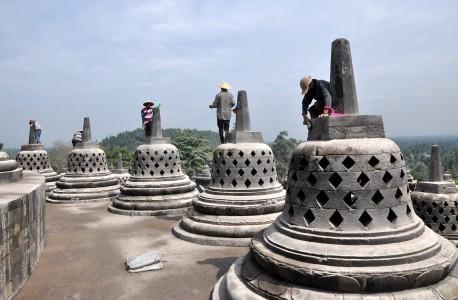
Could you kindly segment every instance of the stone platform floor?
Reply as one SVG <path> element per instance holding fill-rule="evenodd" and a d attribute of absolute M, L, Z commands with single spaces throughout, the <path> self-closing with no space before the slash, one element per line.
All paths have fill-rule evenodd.
<path fill-rule="evenodd" d="M 247 248 L 239 248 L 204 246 L 186 242 L 174 237 L 171 232 L 171 228 L 179 218 L 131 217 L 113 214 L 106 211 L 107 203 L 60 205 L 47 204 L 46 211 L 47 244 L 37 267 L 22 289 L 14 299 L 18 300 L 43 299 L 63 299 L 67 300 L 98 299 L 159 299 L 163 300 L 174 299 L 209 299 L 210 292 L 217 281 L 227 270 L 233 261 L 247 252 Z M 162 253 L 164 261 L 164 270 L 131 274 L 125 271 L 124 262 L 126 256 L 140 254 L 153 249 Z"/>

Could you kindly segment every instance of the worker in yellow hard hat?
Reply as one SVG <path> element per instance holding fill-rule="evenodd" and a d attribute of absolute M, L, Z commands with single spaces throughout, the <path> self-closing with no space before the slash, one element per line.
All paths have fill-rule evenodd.
<path fill-rule="evenodd" d="M 304 76 L 300 81 L 300 87 L 304 96 L 302 103 L 302 108 L 303 124 L 309 126 L 310 126 L 310 119 L 318 117 L 326 116 L 330 114 L 332 110 L 332 97 L 330 87 L 330 83 L 324 80 L 313 79 L 311 76 Z M 311 103 L 315 98 L 316 102 L 311 106 Z M 310 118 L 308 117 L 308 113 L 310 114 Z"/>
<path fill-rule="evenodd" d="M 232 87 L 226 82 L 222 82 L 217 85 L 221 90 L 215 97 L 214 102 L 208 107 L 217 109 L 217 125 L 219 130 L 219 134 L 221 143 L 225 143 L 228 141 L 229 133 L 229 128 L 232 110 L 231 109 L 235 104 L 233 96 L 228 90 Z"/>

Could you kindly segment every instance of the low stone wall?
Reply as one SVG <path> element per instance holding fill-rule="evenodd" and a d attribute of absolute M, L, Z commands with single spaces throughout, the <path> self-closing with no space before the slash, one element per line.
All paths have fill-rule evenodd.
<path fill-rule="evenodd" d="M 19 290 L 23 285 L 37 264 L 44 248 L 45 240 L 45 178 L 32 173 L 24 173 L 23 179 L 15 182 L 0 184 L 0 300 L 11 299 Z"/>

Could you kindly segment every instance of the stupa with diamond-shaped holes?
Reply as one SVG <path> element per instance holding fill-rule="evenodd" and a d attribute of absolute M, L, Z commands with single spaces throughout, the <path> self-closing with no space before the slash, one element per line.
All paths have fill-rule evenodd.
<path fill-rule="evenodd" d="M 56 188 L 56 182 L 61 176 L 52 169 L 47 151 L 44 149 L 44 145 L 40 144 L 36 144 L 36 140 L 34 128 L 30 127 L 29 132 L 29 143 L 21 146 L 21 151 L 17 153 L 16 160 L 19 166 L 25 171 L 31 171 L 39 173 L 45 177 L 46 185 L 46 192 L 48 193 Z"/>
<path fill-rule="evenodd" d="M 146 137 L 146 143 L 138 146 L 135 152 L 132 173 L 128 179 L 121 187 L 121 194 L 113 200 L 108 209 L 110 212 L 125 215 L 147 215 L 151 216 L 160 215 L 169 215 L 171 216 L 184 214 L 198 194 L 195 183 L 191 181 L 189 177 L 183 173 L 178 149 L 170 142 L 170 138 L 163 137 L 161 126 L 161 121 L 160 110 L 155 107 L 153 116 L 152 137 Z"/>
<path fill-rule="evenodd" d="M 406 165 L 399 147 L 392 141 L 385 138 L 381 116 L 358 115 L 356 107 L 344 107 L 343 114 L 351 111 L 352 115 L 314 119 L 308 141 L 297 146 L 292 155 L 290 164 L 285 209 L 272 225 L 255 236 L 250 245 L 250 251 L 245 257 L 238 259 L 216 285 L 212 294 L 212 299 L 402 299 L 455 299 L 458 294 L 457 250 L 453 244 L 428 228 L 415 213 L 412 207 L 406 172 Z M 338 51 L 345 68 L 334 67 L 330 73 L 338 71 L 353 74 L 348 41 L 338 40 L 333 43 L 333 52 Z M 338 91 L 342 92 L 341 98 L 357 94 L 353 91 L 347 94 L 346 90 L 353 85 L 353 76 L 341 76 L 342 80 L 336 83 Z"/>
<path fill-rule="evenodd" d="M 450 240 L 458 246 L 458 191 L 457 187 L 453 181 L 446 180 L 443 173 L 440 156 L 440 150 L 438 145 L 433 145 L 431 151 L 431 158 L 429 172 L 429 180 L 418 182 L 415 189 L 412 193 L 412 201 L 416 212 L 423 220 L 428 227 Z"/>
<path fill-rule="evenodd" d="M 83 140 L 81 144 L 76 146 L 68 155 L 67 162 L 68 169 L 63 177 L 56 182 L 56 188 L 47 196 L 46 201 L 53 203 L 70 203 L 89 202 L 108 201 L 119 194 L 119 187 L 118 180 L 109 170 L 107 165 L 106 154 L 96 143 L 92 141 L 90 122 L 89 118 L 84 118 L 83 133 Z"/>
<path fill-rule="evenodd" d="M 210 185 L 199 195 L 198 199 L 193 202 L 193 206 L 177 225 L 173 229 L 175 235 L 182 239 L 192 242 L 201 244 L 235 246 L 244 246 L 248 245 L 252 236 L 272 223 L 282 210 L 284 205 L 285 191 L 277 179 L 274 156 L 270 147 L 264 143 L 261 132 L 251 131 L 247 97 L 245 91 L 238 91 L 238 104 L 239 110 L 236 116 L 236 126 L 230 137 L 230 143 L 219 145 L 214 152 Z"/>

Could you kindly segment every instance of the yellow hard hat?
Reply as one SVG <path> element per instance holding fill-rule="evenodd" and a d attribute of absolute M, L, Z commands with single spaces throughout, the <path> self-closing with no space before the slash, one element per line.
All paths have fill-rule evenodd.
<path fill-rule="evenodd" d="M 308 91 L 309 88 L 312 81 L 312 77 L 310 76 L 304 76 L 300 81 L 300 86 L 302 91 L 302 95 L 305 95 Z"/>
<path fill-rule="evenodd" d="M 225 82 L 222 82 L 218 84 L 217 83 L 217 87 L 224 89 L 231 89 L 231 85 L 230 87 L 229 83 Z"/>

